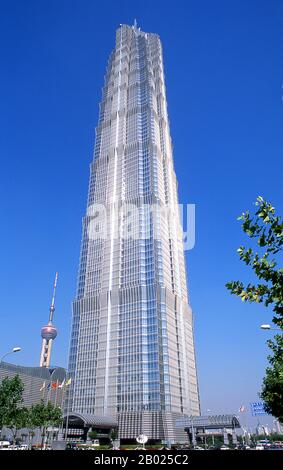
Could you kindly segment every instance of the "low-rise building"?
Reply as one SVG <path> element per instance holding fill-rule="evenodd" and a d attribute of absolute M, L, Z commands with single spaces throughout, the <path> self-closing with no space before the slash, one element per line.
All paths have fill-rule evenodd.
<path fill-rule="evenodd" d="M 66 372 L 64 368 L 60 367 L 52 367 L 48 368 L 42 367 L 29 367 L 2 362 L 0 364 L 0 384 L 5 377 L 12 378 L 18 374 L 24 385 L 23 398 L 23 406 L 29 407 L 37 403 L 42 399 L 47 402 L 50 401 L 58 406 L 63 407 L 65 389 L 64 384 L 66 380 Z"/>

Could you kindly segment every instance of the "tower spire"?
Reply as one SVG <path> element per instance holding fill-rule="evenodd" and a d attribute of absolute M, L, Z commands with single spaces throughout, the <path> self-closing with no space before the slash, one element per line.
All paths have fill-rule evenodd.
<path fill-rule="evenodd" d="M 54 313 L 55 309 L 55 300 L 56 292 L 58 277 L 58 272 L 56 272 L 53 289 L 53 294 L 51 303 L 49 311 L 50 312 L 49 319 L 49 323 L 52 323 Z"/>
<path fill-rule="evenodd" d="M 56 292 L 58 277 L 58 272 L 56 272 L 53 288 L 53 292 L 52 299 L 49 311 L 49 319 L 48 324 L 41 329 L 42 345 L 40 360 L 40 367 L 49 367 L 50 365 L 51 354 L 52 344 L 57 335 L 57 330 L 53 324 L 53 319 L 55 308 L 55 300 Z"/>

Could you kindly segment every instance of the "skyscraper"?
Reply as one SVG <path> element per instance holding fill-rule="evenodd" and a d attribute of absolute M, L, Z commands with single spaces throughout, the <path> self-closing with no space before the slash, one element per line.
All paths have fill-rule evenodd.
<path fill-rule="evenodd" d="M 103 91 L 93 159 L 90 169 L 90 181 L 86 216 L 84 217 L 77 296 L 73 303 L 73 318 L 69 362 L 69 369 L 72 381 L 67 402 L 67 410 L 88 414 L 117 416 L 119 423 L 120 438 L 134 438 L 142 432 L 152 439 L 178 439 L 178 430 L 175 425 L 176 420 L 184 415 L 199 415 L 199 401 L 193 335 L 192 313 L 188 300 L 182 233 L 177 206 L 177 182 L 173 166 L 172 149 L 167 111 L 161 43 L 158 35 L 141 32 L 135 22 L 134 26 L 121 25 L 116 32 L 116 46 L 109 59 Z M 173 215 L 166 211 L 169 206 Z"/>

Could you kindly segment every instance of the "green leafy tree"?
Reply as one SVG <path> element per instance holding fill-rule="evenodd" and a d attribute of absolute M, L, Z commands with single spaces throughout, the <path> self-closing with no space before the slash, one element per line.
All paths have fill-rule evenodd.
<path fill-rule="evenodd" d="M 272 433 L 270 437 L 270 440 L 275 441 L 281 441 L 282 443 L 283 439 L 283 434 L 273 433 Z"/>
<path fill-rule="evenodd" d="M 34 429 L 35 425 L 34 427 L 31 410 L 29 407 L 25 428 L 27 429 L 28 433 L 27 435 L 28 439 L 28 443 L 29 449 L 31 448 L 32 440 L 35 435 Z"/>
<path fill-rule="evenodd" d="M 46 404 L 42 399 L 39 403 L 32 406 L 30 411 L 31 415 L 31 420 L 33 427 L 38 427 L 41 429 L 42 441 L 42 446 L 44 446 L 46 435 L 46 431 L 49 426 L 59 426 L 62 422 L 62 412 L 60 407 L 53 405 L 50 401 Z"/>
<path fill-rule="evenodd" d="M 269 340 L 268 344 L 273 353 L 274 354 L 267 357 L 271 366 L 266 369 L 266 375 L 263 381 L 262 391 L 260 395 L 264 401 L 265 405 L 265 410 L 272 415 L 277 417 L 280 422 L 283 423 L 283 335 L 275 335 L 275 341 Z"/>
<path fill-rule="evenodd" d="M 35 432 L 31 428 L 29 425 L 28 440 L 29 449 L 31 449 L 33 439 L 35 435 Z"/>
<path fill-rule="evenodd" d="M 251 248 L 246 248 L 242 246 L 237 250 L 241 261 L 251 268 L 256 276 L 260 281 L 256 284 L 250 283 L 245 286 L 241 281 L 233 281 L 226 284 L 226 286 L 231 293 L 236 295 L 246 302 L 251 302 L 263 303 L 266 307 L 270 306 L 273 310 L 273 323 L 283 330 L 283 272 L 282 261 L 283 239 L 283 223 L 280 217 L 275 214 L 275 208 L 260 196 L 256 200 L 256 210 L 254 216 L 247 211 L 242 214 L 239 218 L 242 222 L 242 229 L 247 236 L 257 242 L 257 248 L 260 252 Z M 266 411 L 272 414 L 282 421 L 283 413 L 283 389 L 282 384 L 283 366 L 282 343 L 282 336 L 276 335 L 274 340 L 267 343 L 275 355 L 268 358 L 271 366 L 267 368 L 261 395 L 265 403 Z"/>
<path fill-rule="evenodd" d="M 118 438 L 118 429 L 116 428 L 112 428 L 114 429 L 111 429 L 110 435 L 110 439 L 113 440 L 117 440 Z"/>
<path fill-rule="evenodd" d="M 21 438 L 22 442 L 26 442 L 28 435 L 28 433 L 24 432 L 21 433 Z"/>
<path fill-rule="evenodd" d="M 23 383 L 18 375 L 17 375 L 12 378 L 6 377 L 3 380 L 0 385 L 0 427 L 2 428 L 6 425 L 7 427 L 14 426 L 13 421 L 16 423 L 20 420 L 20 414 L 18 414 L 19 407 L 20 407 L 23 401 L 23 397 L 22 396 L 24 388 Z"/>
<path fill-rule="evenodd" d="M 97 431 L 93 430 L 91 430 L 88 434 L 89 439 L 93 441 L 93 440 L 97 439 Z"/>
<path fill-rule="evenodd" d="M 8 415 L 6 417 L 5 422 L 5 426 L 10 429 L 11 432 L 13 437 L 13 441 L 14 445 L 16 443 L 16 439 L 17 433 L 19 430 L 27 427 L 29 422 L 29 411 L 26 407 L 21 407 L 16 409 Z"/>
<path fill-rule="evenodd" d="M 252 239 L 256 239 L 258 247 L 264 251 L 261 255 L 251 248 L 246 248 L 242 246 L 237 250 L 240 258 L 245 264 L 251 267 L 257 277 L 261 282 L 257 284 L 249 284 L 246 286 L 240 281 L 227 282 L 226 286 L 232 294 L 239 296 L 243 301 L 263 303 L 266 306 L 272 306 L 274 314 L 273 322 L 281 328 L 283 328 L 283 267 L 278 267 L 278 262 L 282 262 L 283 238 L 283 224 L 280 217 L 275 215 L 275 210 L 272 205 L 259 196 L 256 202 L 257 209 L 254 216 L 250 215 L 249 211 L 242 214 L 238 219 L 243 221 L 242 226 L 243 231 Z M 272 254 L 272 259 L 269 258 Z"/>

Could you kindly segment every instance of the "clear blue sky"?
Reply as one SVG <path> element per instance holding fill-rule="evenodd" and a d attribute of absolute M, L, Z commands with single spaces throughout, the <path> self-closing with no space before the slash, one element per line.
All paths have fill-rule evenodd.
<path fill-rule="evenodd" d="M 195 315 L 195 334 L 202 409 L 217 412 L 235 411 L 243 403 L 256 400 L 265 368 L 267 351 L 265 340 L 270 334 L 259 330 L 260 323 L 271 321 L 272 312 L 261 307 L 244 304 L 225 290 L 225 282 L 240 277 L 249 278 L 249 272 L 237 259 L 236 248 L 245 241 L 236 217 L 251 205 L 259 194 L 272 201 L 279 213 L 283 214 L 282 163 L 282 90 L 283 74 L 282 53 L 283 33 L 282 24 L 283 4 L 280 0 L 194 1 L 118 1 L 98 2 L 94 0 L 1 0 L 0 36 L 1 168 L 0 200 L 2 219 L 0 236 L 1 256 L 1 308 L 0 353 L 18 344 L 24 349 L 10 360 L 23 364 L 38 365 L 41 344 L 40 328 L 47 321 L 54 274 L 58 269 L 59 276 L 55 323 L 59 331 L 54 347 L 53 360 L 55 364 L 66 366 L 71 317 L 71 302 L 75 293 L 81 234 L 81 219 L 85 210 L 89 171 L 104 73 L 109 54 L 114 45 L 116 27 L 121 23 L 132 24 L 135 17 L 143 30 L 159 33 L 163 43 L 168 102 L 180 202 L 196 203 L 196 247 L 187 254 L 191 300 Z"/>

